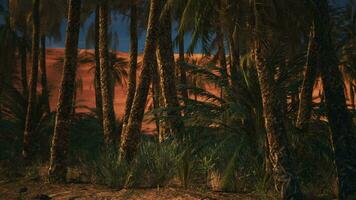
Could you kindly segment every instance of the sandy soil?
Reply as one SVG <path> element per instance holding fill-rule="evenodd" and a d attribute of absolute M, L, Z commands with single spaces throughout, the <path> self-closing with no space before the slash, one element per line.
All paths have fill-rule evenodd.
<path fill-rule="evenodd" d="M 39 182 L 27 181 L 15 181 L 17 182 L 5 183 L 0 183 L 0 199 L 6 200 L 19 199 L 38 199 L 69 200 L 85 200 L 89 199 L 108 200 L 221 200 L 228 200 L 232 199 L 239 200 L 244 200 L 261 199 L 256 196 L 248 194 L 215 193 L 211 192 L 205 193 L 194 190 L 185 190 L 173 188 L 140 189 L 130 189 L 114 190 L 103 186 L 80 184 L 76 184 L 56 185 Z M 20 193 L 20 190 L 27 190 L 26 192 Z"/>

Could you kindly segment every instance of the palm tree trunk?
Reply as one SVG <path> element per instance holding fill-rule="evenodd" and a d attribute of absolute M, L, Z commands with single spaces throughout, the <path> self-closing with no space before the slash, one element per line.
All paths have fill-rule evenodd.
<path fill-rule="evenodd" d="M 352 110 L 355 111 L 356 107 L 355 102 L 356 104 L 355 99 L 355 87 L 353 85 L 353 80 L 351 80 L 349 81 L 349 85 L 350 89 L 349 87 L 350 95 L 350 102 Z M 353 66 L 355 66 L 354 64 Z"/>
<path fill-rule="evenodd" d="M 180 84 L 186 86 L 187 84 L 186 70 L 184 68 L 183 64 L 185 61 L 185 57 L 184 40 L 184 33 L 182 33 L 179 37 L 179 64 L 180 80 Z M 184 100 L 189 98 L 188 92 L 186 88 L 182 88 L 181 90 L 181 94 Z M 184 104 L 187 105 L 187 103 L 185 100 Z"/>
<path fill-rule="evenodd" d="M 231 83 L 232 87 L 234 90 L 235 93 L 237 89 L 237 88 L 242 87 L 241 81 L 239 81 L 240 77 L 239 76 L 238 71 L 240 67 L 240 51 L 238 42 L 237 31 L 237 27 L 235 27 L 235 30 L 231 31 L 230 35 L 229 36 L 229 44 L 231 61 L 230 66 Z"/>
<path fill-rule="evenodd" d="M 95 75 L 94 79 L 95 89 L 96 112 L 99 120 L 101 124 L 103 120 L 102 115 L 103 115 L 102 110 L 102 96 L 101 91 L 100 74 L 100 65 L 99 46 L 99 4 L 97 4 L 95 12 L 95 31 L 94 35 L 95 45 Z"/>
<path fill-rule="evenodd" d="M 176 135 L 182 132 L 184 128 L 184 125 L 181 119 L 181 115 L 178 109 L 179 105 L 176 88 L 175 77 L 175 65 L 173 48 L 171 36 L 171 19 L 170 12 L 168 9 L 161 18 L 159 35 L 158 42 L 158 53 L 160 62 L 159 69 L 160 79 L 162 94 L 167 111 L 167 123 L 169 127 L 171 135 Z"/>
<path fill-rule="evenodd" d="M 69 0 L 68 3 L 69 8 L 68 11 L 68 21 L 66 38 L 65 53 L 64 68 L 59 99 L 57 110 L 54 132 L 52 139 L 51 154 L 48 175 L 49 173 L 49 181 L 54 182 L 64 182 L 66 177 L 67 169 L 68 136 L 71 120 L 72 104 L 75 87 L 75 83 L 77 64 L 78 44 L 80 25 L 80 16 L 81 0 Z"/>
<path fill-rule="evenodd" d="M 343 200 L 346 199 L 352 199 L 356 197 L 356 139 L 352 119 L 350 114 L 347 109 L 346 100 L 344 90 L 344 82 L 340 71 L 338 67 L 339 62 L 336 53 L 335 48 L 332 42 L 332 33 L 331 20 L 329 14 L 329 6 L 327 0 L 320 0 L 315 2 L 316 6 L 314 20 L 315 18 L 315 39 L 318 52 L 317 62 L 320 67 L 323 84 L 323 88 L 325 93 L 325 99 L 327 115 L 331 131 L 331 142 L 333 149 L 338 180 L 338 198 Z"/>
<path fill-rule="evenodd" d="M 275 183 L 275 187 L 280 194 L 280 199 L 303 199 L 303 196 L 300 190 L 299 183 L 292 167 L 287 138 L 284 122 L 284 117 L 281 111 L 282 102 L 278 95 L 279 93 L 275 81 L 273 71 L 268 67 L 264 65 L 263 57 L 264 49 L 259 37 L 261 37 L 259 28 L 259 18 L 256 1 L 254 1 L 253 7 L 254 5 L 255 27 L 255 58 L 258 77 L 261 90 L 263 110 L 265 121 L 265 125 L 267 136 L 267 140 L 269 160 L 271 163 L 273 175 Z"/>
<path fill-rule="evenodd" d="M 43 101 L 44 105 L 43 104 L 44 113 L 48 116 L 50 113 L 49 93 L 47 82 L 46 65 L 46 37 L 43 33 L 43 35 L 41 35 L 41 53 L 40 62 L 41 76 L 42 94 Z"/>
<path fill-rule="evenodd" d="M 219 63 L 222 69 L 222 76 L 226 82 L 228 81 L 227 76 L 228 78 L 227 71 L 227 64 L 225 48 L 224 41 L 224 36 L 223 31 L 220 25 L 217 30 L 218 47 L 219 59 Z"/>
<path fill-rule="evenodd" d="M 151 79 L 151 69 L 154 64 L 156 58 L 155 53 L 157 45 L 158 28 L 159 24 L 159 19 L 161 11 L 161 0 L 152 0 L 150 4 L 150 11 L 147 31 L 146 42 L 144 52 L 143 62 L 142 69 L 132 106 L 128 123 L 124 131 L 121 136 L 120 155 L 120 159 L 124 159 L 128 161 L 132 160 L 137 149 L 137 146 L 140 139 L 140 134 L 145 107 Z"/>
<path fill-rule="evenodd" d="M 22 93 L 25 98 L 28 98 L 28 90 L 27 73 L 27 52 L 26 37 L 24 36 L 22 38 L 20 50 L 19 49 L 21 60 L 21 77 L 22 89 Z M 26 35 L 25 33 L 23 34 Z"/>
<path fill-rule="evenodd" d="M 161 107 L 162 106 L 160 101 L 161 95 L 160 81 L 158 71 L 158 65 L 156 57 L 154 65 L 152 65 L 152 89 L 153 103 L 154 109 L 157 109 Z M 161 134 L 161 131 L 165 129 L 164 128 L 161 123 L 162 121 L 162 119 L 158 118 L 161 116 L 157 114 L 156 113 L 154 117 L 156 118 L 155 123 L 156 121 L 156 126 L 158 135 L 158 139 L 160 142 L 162 138 L 161 136 L 165 134 Z M 162 130 L 161 128 L 162 126 Z"/>
<path fill-rule="evenodd" d="M 311 32 L 310 31 L 308 50 L 306 69 L 304 73 L 304 77 L 301 91 L 300 96 L 300 100 L 297 118 L 296 125 L 297 128 L 301 129 L 305 129 L 308 121 L 311 119 L 311 115 L 313 99 L 313 90 L 316 78 L 316 70 L 317 72 L 316 65 L 316 53 L 315 38 L 314 27 L 313 25 Z"/>
<path fill-rule="evenodd" d="M 107 34 L 108 26 L 108 15 L 109 13 L 108 8 L 108 4 L 107 0 L 100 1 L 99 16 L 100 21 L 99 26 L 99 44 L 100 66 L 100 72 L 101 92 L 102 96 L 103 124 L 104 135 L 105 141 L 108 146 L 111 146 L 115 144 L 114 134 L 115 128 L 115 116 L 113 104 L 113 98 L 112 89 L 113 85 L 111 81 L 112 77 L 110 73 L 111 71 L 109 67 L 109 63 L 108 40 L 108 32 Z"/>
<path fill-rule="evenodd" d="M 296 199 L 300 199 L 301 192 L 300 191 L 299 184 L 291 166 L 290 156 L 284 123 L 282 113 L 280 108 L 282 103 L 277 94 L 274 81 L 273 74 L 265 65 L 264 67 L 260 57 L 261 53 L 260 47 L 257 45 L 256 54 L 256 64 L 262 97 L 266 131 L 267 131 L 267 142 L 269 159 L 271 163 L 275 181 L 276 187 L 281 194 L 281 199 L 289 199 L 293 197 Z"/>
<path fill-rule="evenodd" d="M 131 6 L 131 11 L 130 32 L 130 65 L 129 76 L 128 81 L 127 96 L 124 114 L 122 123 L 122 131 L 123 133 L 127 125 L 129 118 L 133 101 L 135 95 L 136 85 L 136 76 L 137 66 L 138 46 L 137 25 L 137 6 L 134 2 Z"/>
<path fill-rule="evenodd" d="M 28 101 L 27 111 L 25 124 L 24 135 L 24 141 L 23 154 L 24 158 L 28 160 L 32 158 L 33 150 L 33 125 L 34 127 L 33 120 L 36 103 L 37 89 L 38 68 L 39 54 L 39 45 L 40 25 L 40 21 L 39 10 L 40 4 L 39 0 L 35 0 L 33 4 L 33 9 L 32 13 L 33 21 L 32 46 L 32 66 L 31 71 L 30 88 L 29 92 Z"/>

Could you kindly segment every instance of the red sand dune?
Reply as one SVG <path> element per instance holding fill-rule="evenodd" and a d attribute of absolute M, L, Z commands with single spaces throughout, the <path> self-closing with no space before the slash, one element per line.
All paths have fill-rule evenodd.
<path fill-rule="evenodd" d="M 55 110 L 57 105 L 58 99 L 59 89 L 62 77 L 64 49 L 47 49 L 47 68 L 48 82 L 50 90 L 50 102 L 52 110 Z M 95 107 L 94 75 L 94 70 L 90 68 L 95 64 L 91 62 L 86 63 L 79 63 L 77 73 L 77 80 L 81 78 L 82 85 L 81 89 L 78 89 L 77 96 L 77 105 L 91 108 Z M 116 84 L 115 88 L 115 92 L 114 107 L 117 119 L 121 119 L 123 115 L 126 99 L 126 85 L 120 86 Z M 145 122 L 143 126 L 143 132 L 151 132 L 155 131 L 155 127 L 154 123 Z M 316 98 L 318 97 L 321 89 L 320 84 L 319 80 L 314 91 L 314 95 L 316 103 L 321 100 Z M 219 89 L 211 85 L 207 85 L 206 88 L 213 93 L 217 95 L 219 94 Z M 118 57 L 125 58 L 128 62 L 129 54 L 124 52 L 117 52 Z M 80 50 L 78 56 L 84 58 L 87 52 L 92 53 L 94 52 L 91 50 Z M 82 108 L 78 107 L 77 112 L 86 112 L 89 111 L 85 108 Z M 152 99 L 148 98 L 147 108 L 152 104 Z M 195 55 L 194 58 L 200 58 L 202 55 Z M 142 55 L 139 56 L 139 62 L 142 58 Z M 138 70 L 139 75 L 140 70 Z M 40 89 L 40 82 L 39 87 Z"/>
<path fill-rule="evenodd" d="M 85 107 L 91 108 L 95 108 L 95 99 L 94 76 L 94 71 L 93 67 L 94 63 L 91 62 L 87 63 L 83 63 L 79 62 L 77 70 L 77 80 L 80 80 L 81 84 L 77 91 L 77 97 L 76 101 L 78 107 L 76 111 L 79 112 L 89 112 Z M 60 85 L 62 77 L 64 49 L 47 49 L 47 70 L 48 82 L 50 90 L 50 102 L 52 110 L 55 110 L 57 105 Z M 120 86 L 116 83 L 115 89 L 114 106 L 116 118 L 120 119 L 122 118 L 125 106 L 127 89 L 126 90 L 126 85 Z M 153 123 L 145 123 L 143 127 L 143 131 L 148 132 L 152 132 L 156 129 Z M 86 57 L 87 53 L 92 53 L 92 50 L 80 50 L 77 57 Z M 118 52 L 118 56 L 124 58 L 128 59 L 129 57 L 128 53 Z M 148 104 L 150 104 L 150 98 Z"/>

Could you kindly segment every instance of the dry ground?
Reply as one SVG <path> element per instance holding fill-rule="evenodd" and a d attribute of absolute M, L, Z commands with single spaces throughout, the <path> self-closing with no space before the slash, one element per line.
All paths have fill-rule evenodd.
<path fill-rule="evenodd" d="M 261 199 L 254 195 L 250 194 L 232 194 L 212 192 L 205 192 L 196 191 L 192 189 L 188 190 L 173 188 L 140 189 L 130 189 L 114 190 L 103 186 L 83 184 L 67 184 L 63 185 L 57 184 L 50 184 L 41 182 L 27 181 L 16 181 L 14 182 L 0 183 L 0 200 L 25 199 L 42 199 L 65 200 L 84 200 L 88 199 L 109 200 L 221 200 L 227 200 L 231 199 L 238 200 L 244 200 Z M 20 193 L 20 190 L 27 190 L 26 192 Z"/>

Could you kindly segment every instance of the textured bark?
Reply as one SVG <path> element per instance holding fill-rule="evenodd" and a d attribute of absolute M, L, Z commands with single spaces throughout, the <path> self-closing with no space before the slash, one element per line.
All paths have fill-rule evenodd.
<path fill-rule="evenodd" d="M 99 46 L 99 4 L 97 4 L 95 12 L 95 31 L 94 35 L 95 43 L 95 75 L 94 79 L 95 89 L 95 97 L 96 107 L 96 111 L 98 118 L 98 120 L 102 123 L 103 118 L 102 117 L 102 97 L 101 93 L 100 72 L 100 65 Z"/>
<path fill-rule="evenodd" d="M 146 38 L 143 61 L 142 69 L 135 95 L 133 102 L 129 119 L 128 123 L 124 131 L 121 136 L 120 155 L 120 159 L 124 159 L 128 161 L 132 160 L 137 150 L 137 146 L 139 142 L 140 138 L 140 134 L 144 112 L 151 79 L 151 68 L 155 61 L 154 61 L 156 57 L 155 54 L 157 43 L 158 29 L 162 3 L 161 0 L 152 0 L 150 4 L 150 11 Z"/>
<path fill-rule="evenodd" d="M 100 66 L 100 73 L 101 90 L 102 100 L 103 122 L 104 138 L 107 145 L 112 146 L 116 142 L 114 138 L 115 124 L 115 116 L 113 104 L 113 100 L 112 87 L 113 87 L 112 80 L 111 71 L 109 67 L 109 63 L 108 40 L 108 13 L 109 15 L 108 6 L 108 0 L 104 0 L 99 3 L 100 8 L 99 9 L 99 44 Z"/>
<path fill-rule="evenodd" d="M 265 126 L 267 135 L 267 140 L 269 160 L 271 163 L 276 190 L 280 193 L 280 199 L 304 199 L 300 189 L 299 183 L 292 167 L 285 126 L 284 121 L 283 112 L 281 112 L 282 100 L 279 96 L 278 88 L 274 78 L 274 73 L 272 69 L 263 65 L 266 63 L 263 57 L 266 50 L 259 38 L 263 37 L 259 25 L 259 16 L 256 1 L 254 1 L 255 33 L 255 59 L 258 77 L 261 90 L 263 110 L 265 122 Z"/>
<path fill-rule="evenodd" d="M 173 48 L 171 35 L 171 20 L 170 11 L 166 9 L 166 13 L 163 14 L 161 18 L 159 34 L 158 43 L 158 53 L 160 62 L 159 69 L 160 81 L 162 92 L 163 97 L 167 116 L 167 124 L 169 127 L 171 135 L 176 135 L 182 132 L 184 128 L 184 125 L 181 116 L 179 109 L 178 111 L 179 104 L 177 96 L 176 86 L 175 79 L 175 65 Z M 168 135 L 164 136 L 165 139 Z"/>
<path fill-rule="evenodd" d="M 43 103 L 43 110 L 46 115 L 49 115 L 50 113 L 50 112 L 49 93 L 47 81 L 46 66 L 46 37 L 45 35 L 41 35 L 41 55 L 40 60 L 41 78 L 42 93 Z"/>
<path fill-rule="evenodd" d="M 54 182 L 64 182 L 66 177 L 67 169 L 68 136 L 71 120 L 72 104 L 75 87 L 75 81 L 77 65 L 77 53 L 80 24 L 80 16 L 81 0 L 69 0 L 68 18 L 68 22 L 65 49 L 65 56 L 63 74 L 57 109 L 54 133 L 52 140 L 50 163 L 48 174 L 49 174 L 49 181 Z"/>
<path fill-rule="evenodd" d="M 316 64 L 316 51 L 315 40 L 314 25 L 310 33 L 308 48 L 306 68 L 304 73 L 304 77 L 301 91 L 300 95 L 300 99 L 298 112 L 296 124 L 296 128 L 303 129 L 307 128 L 308 121 L 311 119 L 311 115 L 313 99 L 313 90 L 316 78 L 317 67 Z"/>
<path fill-rule="evenodd" d="M 224 41 L 224 36 L 223 31 L 221 26 L 218 26 L 217 30 L 218 48 L 218 53 L 219 63 L 222 69 L 222 77 L 226 80 L 224 81 L 228 81 L 227 76 L 228 78 L 227 71 L 227 64 L 225 48 Z"/>
<path fill-rule="evenodd" d="M 138 46 L 137 25 L 137 6 L 134 2 L 130 7 L 131 12 L 130 25 L 130 66 L 128 82 L 127 96 L 124 114 L 122 122 L 123 123 L 122 128 L 122 132 L 124 132 L 128 122 L 134 97 L 135 96 L 136 84 L 137 59 L 138 53 Z"/>
<path fill-rule="evenodd" d="M 21 59 L 21 79 L 22 89 L 22 93 L 25 98 L 28 98 L 28 90 L 27 73 L 27 52 L 26 37 L 24 36 L 22 37 L 21 46 L 19 50 Z"/>
<path fill-rule="evenodd" d="M 3 75 L 4 77 L 2 70 L 0 70 L 0 97 L 2 96 L 3 92 L 4 83 L 3 80 Z M 0 103 L 0 120 L 4 119 L 3 118 L 3 114 L 2 112 L 3 108 L 2 108 L 3 106 L 1 102 Z M 0 68 L 2 67 L 0 63 Z M 1 51 L 0 49 L 0 53 L 2 53 Z M 0 58 L 2 58 L 1 55 Z"/>
<path fill-rule="evenodd" d="M 152 72 L 152 91 L 153 103 L 154 109 L 157 109 L 161 107 L 162 105 L 160 104 L 164 101 L 161 101 L 161 94 L 160 81 L 158 71 L 158 65 L 156 57 L 155 60 L 154 65 L 152 65 L 151 74 Z M 155 123 L 156 121 L 156 125 L 158 136 L 159 141 L 163 141 L 160 139 L 162 139 L 161 135 L 165 135 L 160 132 L 163 130 L 164 130 L 163 124 L 160 122 L 164 121 L 161 119 L 157 119 L 161 116 L 157 114 L 156 113 L 154 117 L 156 118 Z"/>
<path fill-rule="evenodd" d="M 39 0 L 35 0 L 33 3 L 33 8 L 32 12 L 33 22 L 32 45 L 32 61 L 31 74 L 30 83 L 29 87 L 30 87 L 28 99 L 27 111 L 25 124 L 24 135 L 24 140 L 23 155 L 26 160 L 32 159 L 33 149 L 33 125 L 34 127 L 33 120 L 34 111 L 35 111 L 37 91 L 36 92 L 37 86 L 38 72 L 39 50 L 40 24 L 40 20 L 39 11 L 40 4 Z"/>
<path fill-rule="evenodd" d="M 267 67 L 263 66 L 263 62 L 261 56 L 261 48 L 258 44 L 256 51 L 256 64 L 261 90 L 264 114 L 266 131 L 267 131 L 267 140 L 269 159 L 271 163 L 276 188 L 281 194 L 281 199 L 302 199 L 299 184 L 292 168 L 290 156 L 286 134 L 286 130 L 284 126 L 283 116 L 281 110 L 281 100 L 277 94 L 276 87 L 273 76 L 273 72 Z"/>
<path fill-rule="evenodd" d="M 187 82 L 186 71 L 184 68 L 183 64 L 185 61 L 185 57 L 184 40 L 184 33 L 182 33 L 179 37 L 179 64 L 180 80 L 180 84 L 183 85 L 187 85 Z M 186 88 L 182 88 L 181 91 L 181 96 L 184 98 L 182 99 L 187 99 L 189 98 L 188 91 Z M 188 105 L 186 104 L 188 103 L 184 102 L 185 105 Z"/>
<path fill-rule="evenodd" d="M 327 115 L 331 131 L 331 143 L 334 151 L 335 163 L 337 173 L 338 189 L 338 196 L 340 200 L 356 198 L 356 137 L 351 116 L 347 109 L 344 91 L 344 82 L 340 71 L 338 67 L 339 62 L 336 53 L 335 47 L 332 41 L 332 28 L 329 13 L 329 6 L 327 0 L 320 0 L 315 2 L 316 7 L 314 19 L 315 23 L 315 39 L 318 53 L 317 60 L 317 65 L 320 66 L 322 80 L 325 93 L 325 99 Z"/>
<path fill-rule="evenodd" d="M 242 84 L 240 80 L 239 82 L 240 78 L 238 72 L 240 68 L 240 51 L 238 41 L 237 33 L 237 29 L 235 26 L 235 30 L 231 31 L 229 35 L 229 44 L 231 61 L 230 66 L 231 85 L 234 90 L 234 91 L 238 93 L 237 90 L 240 87 L 242 87 Z"/>

